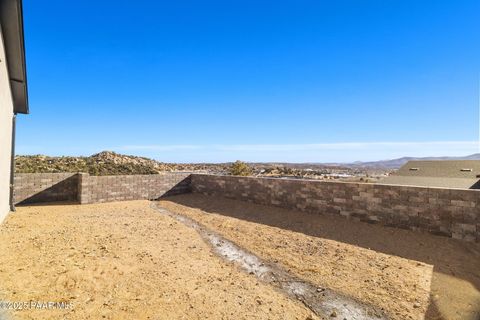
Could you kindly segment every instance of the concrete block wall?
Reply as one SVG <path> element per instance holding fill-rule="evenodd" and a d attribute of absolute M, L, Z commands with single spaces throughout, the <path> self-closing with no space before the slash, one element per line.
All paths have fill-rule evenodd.
<path fill-rule="evenodd" d="M 480 190 L 464 190 L 369 184 L 363 183 L 329 182 L 310 180 L 263 178 L 205 175 L 200 174 L 192 174 L 192 191 L 208 195 L 223 196 L 229 198 L 247 201 L 259 204 L 270 205 L 320 214 L 333 214 L 360 221 L 380 224 L 393 227 L 424 231 L 439 235 L 470 241 L 480 241 Z"/>
<path fill-rule="evenodd" d="M 83 173 L 79 175 L 79 202 L 82 204 L 92 203 L 143 199 L 152 200 L 160 198 L 161 196 L 177 194 L 190 192 L 190 174 L 186 173 L 172 173 L 149 175 L 129 175 L 107 176 L 91 176 Z"/>
<path fill-rule="evenodd" d="M 77 174 L 73 173 L 47 173 L 25 174 L 18 173 L 15 175 L 14 192 L 14 200 L 16 204 L 24 204 L 46 202 L 69 201 L 76 201 L 78 197 L 78 183 Z"/>
<path fill-rule="evenodd" d="M 153 175 L 107 176 L 91 176 L 87 174 L 65 173 L 45 173 L 41 174 L 17 174 L 15 178 L 15 203 L 22 204 L 41 202 L 70 201 L 85 203 L 148 199 L 156 199 L 166 195 L 194 192 L 298 210 L 319 214 L 334 214 L 360 221 L 413 230 L 419 230 L 463 240 L 480 242 L 480 190 L 461 190 L 358 183 L 330 182 L 305 180 L 223 176 L 182 173 L 172 173 Z"/>
<path fill-rule="evenodd" d="M 90 203 L 129 200 L 152 199 L 156 199 L 162 196 L 190 192 L 190 174 L 184 173 L 172 173 L 152 175 L 95 176 L 91 176 L 84 173 L 37 173 L 33 174 L 15 174 L 15 191 L 14 195 L 16 204 L 28 204 L 32 203 L 66 201 L 78 202 L 83 204 Z"/>

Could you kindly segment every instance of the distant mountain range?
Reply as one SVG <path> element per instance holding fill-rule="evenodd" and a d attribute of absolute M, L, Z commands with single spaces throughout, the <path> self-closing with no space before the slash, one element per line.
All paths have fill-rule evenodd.
<path fill-rule="evenodd" d="M 399 168 L 409 161 L 416 160 L 480 160 L 480 153 L 470 155 L 466 156 L 454 157 L 404 157 L 396 159 L 366 162 L 358 162 L 343 164 L 339 164 L 335 163 L 330 165 L 341 166 L 346 166 L 356 168 L 364 168 L 387 169 L 397 169 Z"/>

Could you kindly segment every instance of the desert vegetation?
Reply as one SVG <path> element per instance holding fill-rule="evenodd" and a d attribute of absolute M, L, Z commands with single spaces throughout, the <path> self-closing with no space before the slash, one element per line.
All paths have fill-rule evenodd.
<path fill-rule="evenodd" d="M 231 175 L 240 176 L 251 176 L 253 171 L 251 167 L 244 162 L 238 160 L 232 164 L 230 168 L 230 171 Z"/>
<path fill-rule="evenodd" d="M 17 156 L 15 162 L 15 168 L 17 173 L 47 173 L 70 172 L 83 172 L 98 176 L 109 175 L 157 174 L 162 172 L 185 171 L 200 171 L 209 172 L 212 170 L 222 172 L 227 172 L 228 164 L 175 164 L 159 162 L 153 159 L 128 155 L 119 154 L 111 151 L 104 151 L 93 155 L 73 157 L 67 156 L 56 157 L 41 155 L 35 155 Z"/>
<path fill-rule="evenodd" d="M 63 156 L 57 157 L 42 155 L 24 155 L 16 157 L 15 168 L 17 173 L 48 173 L 71 172 L 84 172 L 94 176 L 117 175 L 153 174 L 165 172 L 189 172 L 243 176 L 306 179 L 352 181 L 369 182 L 374 182 L 386 175 L 392 169 L 383 169 L 361 168 L 353 166 L 315 163 L 250 163 L 238 160 L 232 163 L 167 163 L 148 158 L 121 154 L 110 151 L 105 151 L 89 156 Z"/>

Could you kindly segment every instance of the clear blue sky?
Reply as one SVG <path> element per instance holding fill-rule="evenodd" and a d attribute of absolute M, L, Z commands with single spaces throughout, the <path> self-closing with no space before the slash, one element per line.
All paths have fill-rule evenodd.
<path fill-rule="evenodd" d="M 477 152 L 480 55 L 480 0 L 446 1 L 433 0 L 371 1 L 248 1 L 106 1 L 24 0 L 24 11 L 29 93 L 31 115 L 18 117 L 17 154 L 88 155 L 106 149 L 124 153 L 148 156 L 164 161 L 192 162 L 228 160 L 317 162 L 384 159 L 407 155 L 460 155 Z"/>

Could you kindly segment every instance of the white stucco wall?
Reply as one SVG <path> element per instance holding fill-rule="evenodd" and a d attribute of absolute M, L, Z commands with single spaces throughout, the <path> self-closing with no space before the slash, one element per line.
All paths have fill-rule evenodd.
<path fill-rule="evenodd" d="M 9 189 L 10 181 L 11 155 L 12 131 L 12 126 L 13 108 L 12 97 L 9 82 L 5 56 L 3 38 L 0 36 L 0 115 L 0 223 L 4 220 L 10 209 L 9 203 L 10 187 Z"/>

